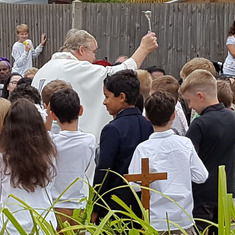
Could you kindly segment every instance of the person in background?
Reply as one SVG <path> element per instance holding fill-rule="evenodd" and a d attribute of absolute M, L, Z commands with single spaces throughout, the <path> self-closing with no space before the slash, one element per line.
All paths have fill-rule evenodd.
<path fill-rule="evenodd" d="M 45 44 L 46 40 L 46 35 L 44 34 L 41 35 L 41 42 L 35 50 L 32 42 L 29 38 L 28 40 L 29 29 L 27 25 L 25 24 L 21 24 L 16 26 L 16 32 L 18 39 L 18 41 L 13 45 L 12 50 L 12 56 L 15 60 L 13 66 L 12 71 L 20 74 L 23 76 L 26 70 L 33 67 L 32 66 L 32 59 L 38 56 L 42 52 L 44 44 Z"/>
<path fill-rule="evenodd" d="M 235 75 L 235 19 L 232 25 L 229 30 L 227 39 L 226 44 L 228 50 L 228 54 L 223 65 L 223 74 L 231 75 Z"/>
<path fill-rule="evenodd" d="M 159 67 L 155 66 L 150 66 L 152 67 L 147 67 L 146 69 L 151 75 L 153 80 L 154 80 L 161 76 L 165 75 L 165 70 Z"/>
<path fill-rule="evenodd" d="M 24 76 L 25 77 L 33 79 L 38 70 L 38 68 L 34 67 L 33 67 L 29 68 L 29 69 L 25 71 Z"/>
<path fill-rule="evenodd" d="M 2 98 L 0 98 L 0 133 L 1 135 L 1 131 L 4 123 L 4 119 L 9 109 L 11 104 L 9 100 Z"/>
<path fill-rule="evenodd" d="M 19 73 L 11 73 L 7 78 L 4 84 L 4 86 L 2 90 L 2 97 L 6 99 L 9 99 L 10 94 L 13 92 L 16 87 L 19 80 L 23 78 L 22 77 Z"/>
<path fill-rule="evenodd" d="M 4 84 L 6 79 L 11 73 L 11 65 L 9 60 L 5 57 L 0 57 L 0 84 Z"/>

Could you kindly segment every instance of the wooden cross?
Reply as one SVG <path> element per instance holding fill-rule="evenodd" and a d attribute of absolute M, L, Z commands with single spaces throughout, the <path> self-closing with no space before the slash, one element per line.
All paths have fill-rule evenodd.
<path fill-rule="evenodd" d="M 150 187 L 149 186 L 152 181 L 158 180 L 162 180 L 167 179 L 167 174 L 166 172 L 162 173 L 150 173 L 149 170 L 149 158 L 142 158 L 142 173 L 140 174 L 125 174 L 124 177 L 130 182 L 135 182 L 140 181 L 142 182 L 141 185 L 146 187 Z M 150 201 L 150 191 L 147 189 L 143 189 L 143 188 L 141 189 L 142 193 L 142 203 L 145 209 L 148 210 L 149 210 L 150 206 L 149 207 Z"/>

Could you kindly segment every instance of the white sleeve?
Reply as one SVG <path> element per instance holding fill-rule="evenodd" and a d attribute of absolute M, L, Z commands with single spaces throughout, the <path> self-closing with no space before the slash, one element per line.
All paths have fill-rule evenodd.
<path fill-rule="evenodd" d="M 132 58 L 130 58 L 128 59 L 119 65 L 113 66 L 109 66 L 105 67 L 107 71 L 107 74 L 111 75 L 121 70 L 128 69 L 136 70 L 137 69 L 137 65 L 134 59 Z"/>
<path fill-rule="evenodd" d="M 227 38 L 226 45 L 235 45 L 235 40 L 234 36 L 230 36 Z"/>
<path fill-rule="evenodd" d="M 192 148 L 190 160 L 191 166 L 190 166 L 192 181 L 195 183 L 203 183 L 207 180 L 208 176 L 208 172 L 206 168 L 201 160 L 198 155 L 195 149 L 192 144 Z"/>
<path fill-rule="evenodd" d="M 32 57 L 34 58 L 38 57 L 41 52 L 42 52 L 43 48 L 43 47 L 40 43 L 36 48 L 36 49 L 33 48 L 33 44 L 32 47 L 31 51 L 32 49 Z"/>
<path fill-rule="evenodd" d="M 28 59 L 28 55 L 29 53 L 25 51 L 21 54 L 21 53 L 18 49 L 13 46 L 12 53 L 12 57 L 14 58 L 15 62 L 15 63 L 18 68 L 21 67 L 27 63 Z"/>
<path fill-rule="evenodd" d="M 141 155 L 142 155 L 139 150 L 138 147 L 137 147 L 134 153 L 130 164 L 128 170 L 128 174 L 140 174 L 141 172 Z M 133 187 L 136 192 L 142 191 L 140 187 Z M 139 184 L 131 182 L 130 183 L 132 186 L 136 185 L 140 185 Z"/>

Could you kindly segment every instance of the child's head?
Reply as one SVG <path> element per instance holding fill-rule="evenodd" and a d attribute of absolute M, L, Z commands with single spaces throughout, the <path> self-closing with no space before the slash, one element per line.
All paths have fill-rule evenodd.
<path fill-rule="evenodd" d="M 166 126 L 169 122 L 171 119 L 173 122 L 174 117 L 175 105 L 175 100 L 173 96 L 165 91 L 161 90 L 157 90 L 157 91 L 153 93 L 150 97 L 148 97 L 145 103 L 146 115 L 147 117 L 151 122 L 154 126 L 162 127 Z"/>
<path fill-rule="evenodd" d="M 52 158 L 56 156 L 56 151 L 52 142 L 44 126 L 44 124 L 39 112 L 33 103 L 25 99 L 19 99 L 12 104 L 4 120 L 4 124 L 0 138 L 0 150 L 2 154 L 5 167 L 5 171 L 10 172 L 10 177 L 11 185 L 14 187 L 22 188 L 28 191 L 34 191 L 37 186 L 44 187 L 52 180 L 53 175 L 51 170 L 54 169 L 53 159 Z"/>
<path fill-rule="evenodd" d="M 159 67 L 155 66 L 151 66 L 145 69 L 151 74 L 153 80 L 154 80 L 161 76 L 165 75 L 165 70 Z"/>
<path fill-rule="evenodd" d="M 57 91 L 53 94 L 50 100 L 50 107 L 52 114 L 54 114 L 61 124 L 62 123 L 72 123 L 73 121 L 78 119 L 78 116 L 82 114 L 82 108 L 80 104 L 80 100 L 78 94 L 73 89 L 69 88 L 65 88 Z"/>
<path fill-rule="evenodd" d="M 152 79 L 151 75 L 147 70 L 143 70 L 139 69 L 140 70 L 136 70 L 137 76 L 140 83 L 140 92 L 143 96 L 144 100 L 145 101 L 150 94 L 150 92 L 152 85 Z"/>
<path fill-rule="evenodd" d="M 11 72 L 11 65 L 9 60 L 5 57 L 0 57 L 0 78 L 1 82 L 5 83 L 4 82 L 7 76 L 9 76 Z"/>
<path fill-rule="evenodd" d="M 22 43 L 26 40 L 28 39 L 29 28 L 28 27 L 26 24 L 21 24 L 16 26 L 16 31 L 19 42 L 23 42 Z"/>
<path fill-rule="evenodd" d="M 18 34 L 24 32 L 25 32 L 29 33 L 29 29 L 27 25 L 25 24 L 19 24 L 21 25 L 17 25 L 16 28 L 16 33 Z"/>
<path fill-rule="evenodd" d="M 0 98 L 0 133 L 1 135 L 2 126 L 3 128 L 4 119 L 9 109 L 11 104 L 10 101 L 6 100 L 8 99 Z"/>
<path fill-rule="evenodd" d="M 24 76 L 25 77 L 32 79 L 33 79 L 37 72 L 38 72 L 38 68 L 34 67 L 33 67 L 29 68 L 29 69 L 25 71 Z"/>
<path fill-rule="evenodd" d="M 188 75 L 197 69 L 203 69 L 208 71 L 214 76 L 216 76 L 216 71 L 214 66 L 212 62 L 207 59 L 203 58 L 199 58 L 197 57 L 187 62 L 183 67 L 180 72 L 180 76 L 184 81 Z"/>
<path fill-rule="evenodd" d="M 177 102 L 178 98 L 179 83 L 178 83 L 177 79 L 170 75 L 163 75 L 165 76 L 158 77 L 158 79 L 153 80 L 152 85 L 151 93 L 152 93 L 160 89 L 164 90 L 169 93 L 174 97 L 176 102 Z"/>
<path fill-rule="evenodd" d="M 42 98 L 43 102 L 47 109 L 47 107 L 50 101 L 51 97 L 55 91 L 56 92 L 58 90 L 65 88 L 72 88 L 71 84 L 66 82 L 62 80 L 54 80 L 46 84 L 42 90 Z"/>
<path fill-rule="evenodd" d="M 218 103 L 217 94 L 217 85 L 215 77 L 209 72 L 205 70 L 201 69 L 199 69 L 194 71 L 185 79 L 180 88 L 180 92 L 185 100 L 188 101 L 188 106 L 193 109 L 199 114 L 207 107 L 210 105 Z"/>
<path fill-rule="evenodd" d="M 112 115 L 117 115 L 117 113 L 121 110 L 132 106 L 134 107 L 136 103 L 137 98 L 140 91 L 140 83 L 135 72 L 131 70 L 122 70 L 112 75 L 107 77 L 104 81 L 104 92 L 105 98 L 103 104 L 106 105 L 107 109 L 111 116 Z"/>
<path fill-rule="evenodd" d="M 217 80 L 217 92 L 218 100 L 221 104 L 222 102 L 226 108 L 230 108 L 232 104 L 233 100 L 233 93 L 231 89 L 230 83 L 227 81 L 221 80 Z"/>
<path fill-rule="evenodd" d="M 16 89 L 12 92 L 9 98 L 9 99 L 12 103 L 17 100 L 23 98 L 27 99 L 34 103 L 35 104 L 41 104 L 41 97 L 37 89 L 26 83 L 18 85 L 17 85 Z"/>

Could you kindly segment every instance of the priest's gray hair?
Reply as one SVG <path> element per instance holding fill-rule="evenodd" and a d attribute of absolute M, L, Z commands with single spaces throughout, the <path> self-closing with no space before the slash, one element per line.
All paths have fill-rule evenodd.
<path fill-rule="evenodd" d="M 97 43 L 94 37 L 86 31 L 85 30 L 71 29 L 67 32 L 64 44 L 60 49 L 59 51 L 61 52 L 64 51 L 68 51 L 72 52 L 77 50 L 82 46 L 86 48 L 89 48 L 91 42 L 95 42 L 97 45 Z"/>

